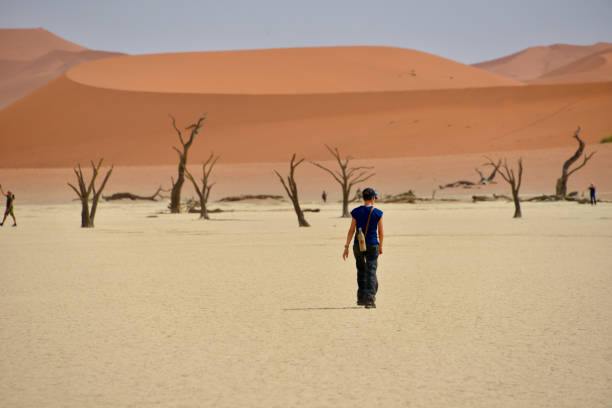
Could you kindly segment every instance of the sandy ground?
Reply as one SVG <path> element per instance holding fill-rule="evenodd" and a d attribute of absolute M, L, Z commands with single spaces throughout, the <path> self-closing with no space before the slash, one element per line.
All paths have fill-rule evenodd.
<path fill-rule="evenodd" d="M 348 221 L 340 218 L 338 204 L 327 205 L 320 213 L 306 215 L 313 227 L 300 229 L 288 204 L 259 206 L 244 204 L 225 205 L 235 211 L 213 215 L 214 221 L 200 222 L 195 215 L 163 215 L 165 204 L 102 203 L 94 230 L 79 229 L 80 206 L 75 204 L 18 206 L 19 228 L 0 228 L 3 264 L 0 273 L 0 399 L 6 407 L 115 407 L 132 406 L 197 407 L 275 406 L 548 407 L 608 407 L 612 398 L 612 256 L 612 205 L 587 206 L 568 203 L 523 204 L 524 219 L 513 220 L 511 203 L 413 205 L 379 205 L 385 212 L 386 241 L 379 267 L 380 289 L 375 310 L 355 308 L 355 266 L 340 257 Z"/>

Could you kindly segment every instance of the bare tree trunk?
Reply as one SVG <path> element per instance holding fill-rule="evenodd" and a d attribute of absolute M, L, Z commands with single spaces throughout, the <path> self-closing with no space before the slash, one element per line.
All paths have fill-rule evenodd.
<path fill-rule="evenodd" d="M 333 171 L 326 167 L 316 162 L 310 162 L 314 165 L 329 173 L 340 185 L 342 190 L 343 203 L 342 208 L 342 217 L 346 218 L 350 217 L 348 209 L 348 205 L 350 201 L 350 196 L 352 188 L 357 184 L 366 181 L 376 174 L 368 171 L 374 167 L 361 166 L 355 167 L 348 167 L 349 163 L 353 158 L 349 155 L 344 159 L 341 158 L 338 148 L 331 149 L 328 145 L 324 145 L 336 160 L 340 168 L 340 171 Z"/>
<path fill-rule="evenodd" d="M 113 165 L 108 171 L 99 189 L 96 192 L 95 182 L 102 164 L 103 160 L 102 158 L 97 165 L 91 162 L 93 174 L 88 186 L 86 186 L 83 173 L 79 163 L 78 167 L 73 169 L 76 175 L 79 187 L 78 189 L 70 183 L 68 184 L 76 193 L 80 200 L 82 205 L 81 218 L 81 227 L 86 228 L 93 228 L 98 203 L 104 188 L 113 170 Z M 93 195 L 91 211 L 89 207 L 89 197 L 93 191 Z"/>
<path fill-rule="evenodd" d="M 349 207 L 348 207 L 350 199 L 350 194 L 349 189 L 345 189 L 343 185 L 342 192 L 343 196 L 342 207 L 342 216 L 343 218 L 347 218 L 350 216 L 349 211 Z"/>
<path fill-rule="evenodd" d="M 305 220 L 304 214 L 300 206 L 299 202 L 297 186 L 295 179 L 294 173 L 296 167 L 304 161 L 304 159 L 300 159 L 297 163 L 295 162 L 296 154 L 294 153 L 291 159 L 290 164 L 290 171 L 287 177 L 287 181 L 282 177 L 278 171 L 274 170 L 281 182 L 288 196 L 292 202 L 296 215 L 298 219 L 298 223 L 299 227 L 310 227 L 309 223 Z"/>
<path fill-rule="evenodd" d="M 512 194 L 512 198 L 514 203 L 515 210 L 513 218 L 522 218 L 522 213 L 520 203 L 519 193 L 522 181 L 523 170 L 522 159 L 523 158 L 519 158 L 518 163 L 518 177 L 515 173 L 513 169 L 509 168 L 506 160 L 504 158 L 504 163 L 502 169 L 498 170 L 499 173 L 502 177 L 511 187 Z M 491 159 L 487 158 L 489 160 L 489 164 L 495 167 L 495 163 Z"/>
<path fill-rule="evenodd" d="M 218 155 L 216 158 L 212 152 L 208 159 L 202 164 L 202 169 L 201 188 L 198 184 L 193 176 L 186 167 L 185 170 L 186 176 L 192 183 L 200 201 L 200 218 L 206 220 L 210 219 L 207 210 L 207 204 L 210 192 L 215 183 L 210 184 L 210 175 L 215 164 L 219 157 Z"/>
<path fill-rule="evenodd" d="M 579 145 L 575 153 L 571 157 L 567 159 L 563 165 L 561 177 L 556 181 L 555 190 L 555 195 L 560 199 L 565 199 L 567 192 L 567 183 L 569 176 L 581 168 L 585 166 L 588 161 L 595 153 L 595 152 L 585 155 L 582 164 L 570 171 L 569 168 L 574 162 L 578 160 L 583 153 L 585 145 L 581 138 L 579 136 L 581 129 L 579 125 L 573 137 L 578 141 Z"/>
<path fill-rule="evenodd" d="M 515 208 L 515 212 L 513 218 L 521 218 L 522 216 L 521 208 L 520 206 L 519 191 L 513 185 L 512 190 L 512 195 Z"/>
<path fill-rule="evenodd" d="M 82 209 L 81 214 L 81 227 L 84 228 L 93 228 L 94 226 L 92 221 L 91 220 L 89 210 L 89 200 L 90 199 L 86 198 L 85 199 L 81 198 Z"/>
<path fill-rule="evenodd" d="M 209 220 L 210 218 L 208 214 L 207 208 L 207 204 L 205 200 L 201 198 L 200 201 L 201 208 L 200 217 L 202 219 Z"/>
<path fill-rule="evenodd" d="M 186 155 L 181 157 L 178 167 L 178 173 L 176 182 L 172 179 L 171 199 L 170 206 L 171 213 L 180 213 L 181 209 L 181 195 L 182 187 L 184 183 L 184 173 L 186 161 Z"/>
<path fill-rule="evenodd" d="M 182 133 L 177 127 L 175 118 L 171 115 L 170 116 L 173 127 L 177 133 L 182 147 L 181 151 L 176 146 L 172 146 L 179 156 L 178 173 L 176 183 L 172 178 L 172 184 L 170 208 L 171 213 L 180 213 L 181 209 L 181 192 L 185 178 L 185 168 L 187 161 L 188 151 L 192 144 L 196 135 L 199 133 L 202 123 L 206 117 L 206 113 L 204 113 L 198 120 L 197 122 L 186 127 L 185 130 L 191 130 L 190 137 L 186 142 L 184 139 Z"/>
<path fill-rule="evenodd" d="M 298 219 L 298 225 L 301 227 L 310 227 L 309 223 L 306 220 L 303 212 L 299 204 L 299 202 L 297 198 L 293 199 L 292 200 L 294 210 Z"/>

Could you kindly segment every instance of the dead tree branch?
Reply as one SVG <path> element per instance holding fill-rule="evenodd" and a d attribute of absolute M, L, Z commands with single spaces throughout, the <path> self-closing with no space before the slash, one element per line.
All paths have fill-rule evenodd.
<path fill-rule="evenodd" d="M 562 169 L 561 177 L 557 180 L 555 188 L 555 195 L 560 199 L 565 199 L 567 194 L 567 184 L 569 176 L 586 165 L 586 164 L 593 156 L 596 152 L 595 151 L 584 155 L 582 163 L 573 169 L 569 170 L 570 166 L 580 158 L 583 153 L 585 146 L 585 144 L 580 137 L 581 128 L 579 125 L 573 136 L 578 142 L 580 144 L 574 154 L 564 162 Z"/>
<path fill-rule="evenodd" d="M 213 168 L 220 156 L 215 157 L 213 152 L 209 157 L 202 165 L 202 175 L 200 180 L 201 184 L 200 186 L 196 180 L 186 167 L 185 169 L 186 177 L 191 181 L 198 196 L 200 203 L 200 218 L 210 220 L 207 209 L 207 204 L 211 190 L 215 183 L 210 183 L 210 178 Z"/>
<path fill-rule="evenodd" d="M 372 166 L 365 166 L 349 167 L 349 162 L 354 159 L 350 156 L 348 156 L 343 159 L 337 147 L 332 148 L 326 144 L 325 146 L 332 156 L 335 158 L 340 169 L 334 171 L 327 167 L 326 167 L 319 163 L 310 161 L 310 163 L 330 174 L 340 185 L 342 190 L 343 205 L 342 210 L 342 217 L 349 217 L 348 205 L 352 188 L 356 186 L 357 184 L 365 182 L 375 175 L 375 173 L 371 172 Z"/>
<path fill-rule="evenodd" d="M 289 174 L 285 180 L 277 170 L 274 170 L 292 203 L 294 207 L 295 212 L 298 219 L 298 223 L 300 227 L 310 227 L 309 223 L 305 219 L 304 214 L 300 206 L 299 202 L 297 185 L 295 181 L 295 170 L 299 164 L 301 164 L 304 160 L 303 158 L 296 162 L 295 163 L 296 155 L 294 152 L 290 162 L 290 167 Z"/>
<path fill-rule="evenodd" d="M 515 209 L 514 218 L 521 218 L 522 214 L 520 206 L 520 202 L 519 193 L 522 181 L 523 169 L 522 158 L 518 158 L 518 176 L 515 172 L 514 169 L 510 168 L 507 163 L 507 159 L 504 159 L 502 168 L 499 171 L 499 173 L 502 177 L 511 187 L 512 195 L 512 199 L 514 203 Z M 489 158 L 489 165 L 495 166 L 495 163 Z"/>
<path fill-rule="evenodd" d="M 500 167 L 502 163 L 501 159 L 500 161 L 499 159 L 497 163 L 493 163 L 488 157 L 484 157 L 488 160 L 488 162 L 483 164 L 485 166 L 492 166 L 493 168 L 492 172 L 490 173 L 488 177 L 485 178 L 482 173 L 478 170 L 479 173 L 481 178 L 480 183 L 481 184 L 486 184 L 492 182 Z"/>
<path fill-rule="evenodd" d="M 73 189 L 79 198 L 82 204 L 81 221 L 81 227 L 86 228 L 94 228 L 94 221 L 100 196 L 108 181 L 113 170 L 113 166 L 108 170 L 98 190 L 95 186 L 95 181 L 98 175 L 103 159 L 100 159 L 97 165 L 91 160 L 92 172 L 92 177 L 87 187 L 80 164 L 75 168 L 73 170 L 77 178 L 78 184 L 78 189 L 72 184 L 68 182 L 67 184 Z M 93 194 L 91 210 L 89 206 L 89 198 L 93 192 Z"/>
<path fill-rule="evenodd" d="M 171 177 L 172 185 L 170 208 L 171 213 L 180 213 L 181 207 L 180 209 L 181 192 L 185 177 L 185 170 L 188 152 L 193 142 L 195 137 L 199 132 L 203 122 L 206 118 L 206 112 L 198 119 L 198 121 L 186 127 L 185 130 L 190 131 L 189 137 L 186 141 L 181 131 L 177 126 L 175 118 L 171 115 L 169 115 L 171 119 L 173 127 L 178 136 L 182 148 L 180 149 L 175 146 L 172 147 L 177 153 L 179 157 L 178 174 L 176 182 Z"/>

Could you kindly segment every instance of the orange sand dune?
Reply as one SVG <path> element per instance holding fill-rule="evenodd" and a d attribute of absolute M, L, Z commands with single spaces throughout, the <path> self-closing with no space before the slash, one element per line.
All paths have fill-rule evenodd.
<path fill-rule="evenodd" d="M 60 76 L 66 71 L 72 67 L 84 62 L 122 54 L 102 51 L 85 50 L 76 52 L 68 51 L 55 50 L 31 61 L 0 60 L 0 109 L 4 107 L 46 84 L 52 80 Z"/>
<path fill-rule="evenodd" d="M 26 61 L 38 58 L 54 50 L 58 50 L 74 52 L 84 51 L 86 48 L 74 43 L 68 41 L 42 28 L 34 29 L 0 29 L 0 60 L 15 60 Z"/>
<path fill-rule="evenodd" d="M 72 67 L 84 62 L 123 54 L 89 50 L 67 41 L 43 29 L 0 29 L 0 109 L 8 105 L 63 74 Z"/>
<path fill-rule="evenodd" d="M 610 49 L 596 53 L 590 55 L 552 71 L 532 81 L 532 83 L 560 83 L 595 82 L 612 81 L 612 46 Z"/>
<path fill-rule="evenodd" d="M 82 84 L 110 89 L 155 92 L 221 94 L 304 94 L 351 92 L 386 91 L 519 85 L 514 81 L 449 60 L 414 50 L 386 47 L 322 47 L 310 48 L 276 49 L 126 56 L 92 62 L 73 69 L 67 73 L 68 78 Z"/>
<path fill-rule="evenodd" d="M 208 119 L 191 152 L 190 161 L 197 164 L 213 150 L 222 156 L 224 163 L 284 161 L 295 151 L 312 159 L 328 158 L 323 144 L 328 143 L 361 158 L 381 158 L 538 149 L 553 147 L 573 146 L 572 133 L 578 124 L 583 125 L 585 141 L 593 143 L 612 131 L 612 83 L 573 85 L 550 85 L 442 90 L 431 90 L 300 95 L 245 95 L 179 94 L 123 91 L 97 88 L 76 83 L 64 76 L 1 111 L 0 116 L 0 166 L 5 167 L 65 167 L 100 157 L 119 165 L 171 164 L 177 160 L 171 146 L 179 143 L 167 115 L 173 113 L 181 126 L 186 126 L 203 112 L 208 112 Z"/>
<path fill-rule="evenodd" d="M 473 66 L 519 81 L 533 81 L 563 67 L 573 63 L 583 58 L 606 51 L 612 51 L 612 43 L 605 43 L 601 42 L 590 46 L 582 46 L 562 44 L 557 44 L 549 46 L 532 47 L 508 56 L 475 64 Z M 610 76 L 601 77 L 596 74 L 591 75 L 590 70 L 574 71 L 573 82 L 587 82 L 607 80 L 612 80 Z M 559 82 L 568 82 L 567 79 L 559 78 Z"/>

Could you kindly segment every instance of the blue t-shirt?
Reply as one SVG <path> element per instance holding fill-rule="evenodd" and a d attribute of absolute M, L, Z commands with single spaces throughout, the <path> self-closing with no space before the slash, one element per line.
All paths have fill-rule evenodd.
<path fill-rule="evenodd" d="M 365 235 L 366 244 L 375 245 L 379 245 L 377 229 L 378 223 L 384 213 L 381 210 L 374 208 L 371 215 L 368 229 L 366 235 L 366 224 L 368 220 L 368 217 L 372 208 L 371 206 L 363 206 L 363 205 L 352 210 L 351 213 L 352 217 L 356 219 L 356 229 L 354 243 L 357 244 L 357 232 L 360 227 Z"/>

